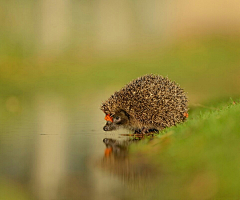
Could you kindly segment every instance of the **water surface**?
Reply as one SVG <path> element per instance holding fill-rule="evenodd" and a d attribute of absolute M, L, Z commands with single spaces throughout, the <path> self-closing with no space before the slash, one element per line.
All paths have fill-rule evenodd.
<path fill-rule="evenodd" d="M 128 154 L 128 141 L 129 137 L 120 135 L 129 133 L 125 130 L 120 130 L 113 132 L 104 132 L 102 128 L 104 124 L 104 114 L 99 109 L 102 100 L 95 99 L 88 102 L 81 101 L 81 96 L 72 99 L 65 95 L 49 93 L 43 93 L 26 96 L 10 95 L 1 98 L 1 123 L 0 146 L 0 156 L 1 160 L 0 167 L 0 183 L 1 199 L 37 199 L 41 200 L 60 199 L 128 199 L 134 198 L 139 186 L 143 184 L 142 178 L 147 177 L 146 170 L 147 166 L 133 164 L 129 161 Z M 109 139 L 103 141 L 104 137 Z"/>

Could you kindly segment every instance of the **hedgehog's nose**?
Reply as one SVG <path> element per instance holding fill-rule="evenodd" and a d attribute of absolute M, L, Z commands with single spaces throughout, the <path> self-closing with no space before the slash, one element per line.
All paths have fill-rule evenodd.
<path fill-rule="evenodd" d="M 103 129 L 104 131 L 108 131 L 108 127 L 106 126 L 104 126 Z"/>

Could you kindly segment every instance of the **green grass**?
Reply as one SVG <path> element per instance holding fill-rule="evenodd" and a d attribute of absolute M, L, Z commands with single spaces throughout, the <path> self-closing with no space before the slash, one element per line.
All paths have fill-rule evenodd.
<path fill-rule="evenodd" d="M 144 141 L 140 144 L 131 147 L 132 155 L 139 154 L 144 155 L 152 165 L 156 165 L 160 172 L 157 180 L 153 186 L 158 189 L 147 196 L 151 198 L 160 196 L 163 199 L 236 199 L 240 199 L 240 127 L 239 123 L 240 115 L 240 102 L 231 101 L 227 103 L 222 102 L 215 106 L 211 105 L 207 107 L 199 109 L 193 109 L 190 113 L 189 118 L 186 122 L 175 127 L 168 128 L 159 134 L 155 139 L 148 142 Z"/>

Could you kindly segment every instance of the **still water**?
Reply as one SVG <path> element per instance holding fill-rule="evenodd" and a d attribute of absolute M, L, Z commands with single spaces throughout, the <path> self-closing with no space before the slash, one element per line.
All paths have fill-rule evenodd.
<path fill-rule="evenodd" d="M 81 97 L 77 97 L 71 98 L 66 95 L 48 93 L 26 96 L 10 95 L 1 98 L 1 112 L 0 121 L 1 125 L 0 140 L 0 199 L 8 200 L 11 199 L 21 199 L 26 200 L 31 199 L 41 200 L 70 199 L 134 199 L 143 197 L 146 189 L 147 180 L 151 180 L 148 172 L 152 170 L 146 164 L 142 165 L 132 164 L 128 157 L 129 137 L 120 135 L 128 133 L 126 130 L 120 130 L 113 132 L 104 132 L 102 128 L 104 124 L 104 114 L 99 109 L 102 98 L 96 98 L 89 101 L 82 102 Z"/>

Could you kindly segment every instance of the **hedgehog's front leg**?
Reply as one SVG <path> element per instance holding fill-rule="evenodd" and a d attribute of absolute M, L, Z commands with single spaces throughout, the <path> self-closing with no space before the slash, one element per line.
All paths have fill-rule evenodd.
<path fill-rule="evenodd" d="M 135 129 L 134 132 L 134 134 L 141 134 L 142 133 L 142 129 Z"/>

